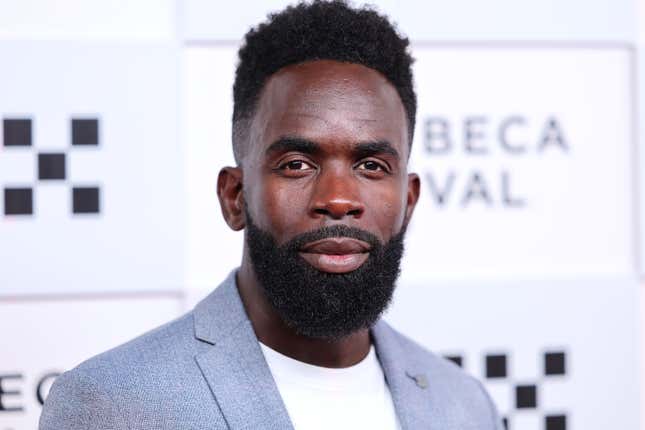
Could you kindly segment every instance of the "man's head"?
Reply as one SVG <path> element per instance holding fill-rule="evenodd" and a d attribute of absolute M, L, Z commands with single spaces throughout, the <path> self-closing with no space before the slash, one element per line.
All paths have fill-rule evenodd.
<path fill-rule="evenodd" d="M 226 222 L 235 230 L 246 228 L 243 265 L 250 265 L 269 302 L 285 322 L 300 334 L 311 337 L 338 338 L 371 325 L 390 301 L 403 249 L 402 238 L 419 195 L 419 178 L 407 171 L 416 104 L 406 40 L 400 37 L 385 18 L 370 10 L 352 9 L 342 2 L 315 2 L 286 9 L 247 34 L 246 43 L 241 49 L 235 85 L 234 146 L 238 167 L 222 169 L 218 182 L 218 194 Z"/>
<path fill-rule="evenodd" d="M 367 8 L 353 9 L 342 1 L 315 1 L 309 4 L 303 2 L 270 16 L 268 22 L 261 24 L 247 33 L 244 44 L 240 50 L 234 86 L 233 141 L 235 160 L 241 164 L 248 141 L 249 123 L 252 119 L 266 81 L 276 72 L 285 66 L 323 59 L 364 65 L 381 73 L 397 91 L 405 109 L 408 122 L 409 141 L 411 145 L 414 131 L 416 110 L 416 97 L 413 86 L 411 67 L 413 60 L 407 50 L 408 40 L 400 36 L 387 18 Z"/>

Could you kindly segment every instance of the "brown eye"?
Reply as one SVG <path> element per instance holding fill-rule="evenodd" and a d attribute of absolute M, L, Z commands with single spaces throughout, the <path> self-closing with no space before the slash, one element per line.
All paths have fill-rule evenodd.
<path fill-rule="evenodd" d="M 292 160 L 280 166 L 280 169 L 287 170 L 306 170 L 312 167 L 312 166 L 305 162 L 301 160 Z"/>
<path fill-rule="evenodd" d="M 373 171 L 384 170 L 382 166 L 378 163 L 374 161 L 365 161 L 359 165 L 359 169 Z"/>
<path fill-rule="evenodd" d="M 292 161 L 288 163 L 287 164 L 286 168 L 293 170 L 301 170 L 304 164 L 302 161 Z"/>

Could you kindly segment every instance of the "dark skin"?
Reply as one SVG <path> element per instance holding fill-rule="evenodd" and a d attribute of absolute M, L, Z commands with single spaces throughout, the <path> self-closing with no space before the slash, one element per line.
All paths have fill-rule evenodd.
<path fill-rule="evenodd" d="M 419 196 L 420 182 L 418 176 L 407 171 L 409 152 L 408 127 L 405 110 L 395 88 L 378 71 L 359 65 L 327 60 L 320 60 L 284 67 L 269 78 L 263 89 L 249 131 L 249 140 L 239 167 L 224 167 L 219 173 L 217 189 L 223 216 L 233 231 L 245 228 L 244 199 L 254 221 L 261 229 L 270 233 L 279 245 L 302 233 L 337 224 L 360 228 L 374 234 L 384 244 L 409 222 Z M 258 339 L 267 346 L 299 361 L 326 367 L 348 367 L 361 361 L 369 351 L 371 341 L 368 329 L 357 331 L 338 341 L 314 339 L 299 335 L 286 325 L 266 299 L 256 278 L 245 241 L 242 263 L 237 276 L 239 292 Z"/>

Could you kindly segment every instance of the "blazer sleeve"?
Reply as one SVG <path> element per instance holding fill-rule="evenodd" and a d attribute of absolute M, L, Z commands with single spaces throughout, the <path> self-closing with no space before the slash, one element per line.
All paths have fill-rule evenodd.
<path fill-rule="evenodd" d="M 128 429 L 124 419 L 119 413 L 117 406 L 110 396 L 108 391 L 92 380 L 90 376 L 77 369 L 64 373 L 56 379 L 44 403 L 39 422 L 39 430 L 55 430 L 66 429 L 70 430 L 93 429 Z"/>

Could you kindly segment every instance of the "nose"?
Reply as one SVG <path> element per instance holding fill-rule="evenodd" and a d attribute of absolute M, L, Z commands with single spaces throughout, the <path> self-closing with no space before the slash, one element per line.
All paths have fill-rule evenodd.
<path fill-rule="evenodd" d="M 349 217 L 360 218 L 364 212 L 365 208 L 360 198 L 360 194 L 358 188 L 357 179 L 350 174 L 343 174 L 339 172 L 329 172 L 325 173 L 321 172 L 318 177 L 315 184 L 313 194 L 311 199 L 310 212 L 313 217 L 327 217 L 338 220 L 348 216 Z"/>

